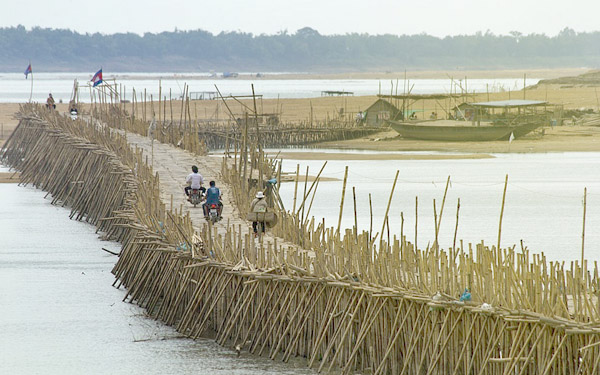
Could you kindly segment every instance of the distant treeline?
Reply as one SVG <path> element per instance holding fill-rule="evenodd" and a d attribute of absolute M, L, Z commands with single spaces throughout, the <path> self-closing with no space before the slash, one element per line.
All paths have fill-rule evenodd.
<path fill-rule="evenodd" d="M 523 35 L 514 31 L 507 35 L 495 35 L 489 32 L 439 38 L 424 34 L 414 35 L 371 35 L 367 34 L 321 35 L 316 30 L 306 27 L 293 33 L 283 32 L 273 35 L 256 35 L 240 32 L 225 32 L 215 35 L 203 30 L 147 33 L 142 36 L 133 33 L 103 34 L 81 34 L 69 30 L 37 28 L 29 30 L 22 26 L 0 29 L 0 71 L 22 71 L 31 59 L 35 71 L 92 71 L 101 66 L 107 71 L 172 71 L 176 72 L 211 71 L 221 72 L 226 71 L 260 72 L 271 71 L 326 72 L 361 71 L 387 71 L 449 69 L 502 69 L 519 68 L 586 67 L 595 68 L 600 66 L 600 32 L 578 33 L 567 27 L 554 37 L 538 34 Z"/>

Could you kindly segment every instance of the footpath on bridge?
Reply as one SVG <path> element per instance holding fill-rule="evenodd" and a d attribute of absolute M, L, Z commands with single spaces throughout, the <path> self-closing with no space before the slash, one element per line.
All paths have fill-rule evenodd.
<path fill-rule="evenodd" d="M 223 161 L 223 156 L 217 155 L 195 155 L 190 152 L 174 146 L 156 141 L 146 136 L 142 136 L 134 133 L 127 133 L 126 138 L 131 147 L 142 149 L 153 171 L 159 174 L 161 199 L 170 210 L 171 201 L 174 209 L 181 210 L 183 215 L 189 215 L 195 228 L 199 233 L 206 222 L 201 205 L 195 207 L 188 202 L 184 192 L 186 177 L 191 171 L 191 166 L 196 165 L 203 177 L 206 188 L 211 180 L 215 181 L 222 194 L 223 204 L 222 220 L 216 223 L 213 227 L 219 234 L 225 234 L 227 225 L 244 228 L 251 229 L 251 223 L 241 217 L 234 200 L 231 187 L 222 180 L 221 173 L 221 165 Z M 276 243 L 285 247 L 297 247 L 297 245 L 288 242 L 281 238 L 275 238 L 268 231 L 261 239 L 265 245 Z"/>

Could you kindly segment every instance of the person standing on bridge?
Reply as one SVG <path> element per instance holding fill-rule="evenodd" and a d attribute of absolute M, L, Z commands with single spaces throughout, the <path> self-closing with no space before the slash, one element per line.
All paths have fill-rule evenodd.
<path fill-rule="evenodd" d="M 198 171 L 198 167 L 194 165 L 192 167 L 192 173 L 189 174 L 186 179 L 187 185 L 184 190 L 186 195 L 189 199 L 191 189 L 199 189 L 203 193 L 207 190 L 203 186 L 203 179 L 202 175 Z"/>
<path fill-rule="evenodd" d="M 268 205 L 263 192 L 259 191 L 256 195 L 255 199 L 251 203 L 250 211 L 257 214 L 262 213 L 264 219 L 264 213 L 266 213 Z M 264 232 L 265 228 L 265 222 L 260 222 L 257 220 L 253 221 L 252 225 L 255 236 L 257 236 L 259 232 L 259 225 L 260 227 L 260 233 Z"/>
<path fill-rule="evenodd" d="M 50 93 L 48 98 L 47 99 L 47 103 L 46 105 L 49 110 L 54 110 L 56 107 L 55 101 L 51 93 Z"/>

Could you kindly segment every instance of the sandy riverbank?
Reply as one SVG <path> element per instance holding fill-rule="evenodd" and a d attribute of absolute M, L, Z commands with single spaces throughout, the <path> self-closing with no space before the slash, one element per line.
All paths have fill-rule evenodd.
<path fill-rule="evenodd" d="M 318 145 L 324 148 L 355 149 L 379 151 L 423 151 L 473 153 L 477 155 L 495 153 L 534 153 L 557 152 L 600 152 L 600 127 L 593 127 L 565 125 L 553 128 L 544 128 L 544 135 L 532 135 L 517 139 L 510 143 L 506 141 L 480 142 L 443 142 L 402 139 L 394 130 L 387 130 L 371 136 L 352 140 L 337 142 L 329 142 Z M 454 155 L 446 155 L 447 158 L 454 158 Z"/>
<path fill-rule="evenodd" d="M 368 153 L 355 153 L 351 154 L 339 152 L 287 152 L 285 151 L 277 154 L 277 158 L 299 160 L 350 160 L 354 161 L 365 160 L 439 160 L 462 159 L 481 159 L 492 158 L 493 156 L 484 153 L 466 154 L 408 154 L 386 153 L 378 153 L 374 154 Z M 372 138 L 358 139 L 355 143 L 359 145 L 363 143 L 367 145 L 372 142 Z M 367 147 L 350 147 L 350 148 L 371 150 L 376 151 L 395 151 L 391 149 L 382 150 L 379 148 L 375 148 L 371 149 Z M 344 141 L 339 143 L 343 145 Z M 335 145 L 330 148 L 336 148 Z M 276 155 L 268 155 L 273 157 Z M 329 145 L 327 143 L 322 145 Z M 380 133 L 383 135 L 386 133 Z M 347 148 L 342 146 L 341 148 Z"/>
<path fill-rule="evenodd" d="M 18 124 L 18 120 L 13 116 L 18 112 L 19 108 L 19 104 L 13 103 L 0 103 L 0 148 L 2 147 L 5 141 L 10 135 Z"/>
<path fill-rule="evenodd" d="M 504 152 L 600 151 L 600 128 L 568 125 L 545 130 L 545 136 L 532 136 L 515 140 L 509 147 L 508 142 L 436 142 L 400 139 L 394 131 L 387 131 L 361 139 L 342 142 L 332 142 L 319 145 L 321 147 L 391 151 L 436 151 L 481 154 Z M 282 123 L 302 123 L 340 121 L 352 121 L 358 111 L 363 111 L 377 100 L 376 96 L 350 96 L 346 97 L 326 97 L 295 99 L 265 99 L 257 100 L 258 113 L 270 114 L 278 114 Z M 514 99 L 524 99 L 545 100 L 551 103 L 560 104 L 566 109 L 577 109 L 584 108 L 600 111 L 597 86 L 548 84 L 516 92 L 506 91 L 491 93 L 484 93 L 465 98 L 423 101 L 411 104 L 411 108 L 417 110 L 419 117 L 436 110 L 442 116 L 447 109 L 464 100 L 473 101 L 480 101 Z M 525 74 L 529 77 L 550 78 L 583 73 L 586 69 L 549 69 L 545 70 L 516 71 L 512 70 L 495 71 L 441 72 L 409 72 L 410 78 L 443 78 L 456 73 L 456 77 L 466 76 L 470 78 L 513 77 Z M 190 105 L 190 112 L 193 120 L 206 121 L 229 119 L 231 110 L 233 116 L 243 118 L 248 108 L 252 108 L 254 104 L 251 100 L 243 100 L 239 102 L 229 101 L 228 110 L 219 100 L 193 100 Z M 14 114 L 18 111 L 19 104 L 11 103 L 0 103 L 0 146 L 7 139 L 17 124 Z M 168 113 L 157 113 L 157 119 L 178 120 L 180 116 L 181 101 L 173 101 L 172 105 L 164 106 Z M 375 78 L 377 73 L 346 73 L 344 77 L 360 77 Z M 325 78 L 332 79 L 341 77 L 334 75 L 312 75 L 301 75 L 302 79 Z M 67 103 L 57 104 L 57 110 L 64 113 L 67 109 Z M 126 111 L 131 111 L 131 102 L 123 105 Z M 157 112 L 159 105 L 145 106 L 149 112 L 152 106 Z M 403 74 L 389 73 L 391 77 L 404 77 Z M 397 158 L 401 156 L 388 155 L 380 157 Z M 136 114 L 142 118 L 139 106 Z M 328 154 L 328 158 L 340 157 Z M 301 155 L 290 155 L 287 157 L 298 157 Z M 152 116 L 148 112 L 147 119 Z M 84 104 L 82 110 L 87 110 Z"/>
<path fill-rule="evenodd" d="M 465 153 L 468 155 L 445 155 L 446 158 L 482 158 L 491 153 L 501 153 L 512 152 L 516 153 L 533 152 L 579 152 L 600 151 L 600 127 L 572 125 L 566 120 L 565 125 L 553 128 L 544 128 L 544 135 L 532 135 L 515 140 L 510 145 L 507 141 L 485 142 L 439 142 L 402 139 L 392 130 L 384 129 L 379 133 L 362 138 L 345 141 L 329 142 L 313 146 L 324 148 L 355 149 L 382 151 L 425 151 Z M 18 104 L 0 104 L 0 115 L 3 132 L 0 137 L 0 147 L 17 125 L 18 121 L 14 118 L 14 114 L 18 109 Z M 355 154 L 352 160 L 401 160 L 409 158 L 441 158 L 441 155 L 409 155 L 387 154 L 374 155 L 364 154 Z M 284 152 L 279 156 L 289 159 L 347 159 L 349 156 L 336 153 L 327 153 L 320 156 L 316 153 L 290 152 Z M 326 105 L 316 98 L 313 102 L 313 109 Z M 295 100 L 295 105 L 300 109 L 301 100 Z M 310 109 L 309 99 L 304 99 L 306 106 Z M 66 111 L 66 104 L 64 108 L 58 107 L 59 111 Z"/>
<path fill-rule="evenodd" d="M 0 183 L 19 183 L 20 181 L 20 173 L 18 172 L 0 172 Z"/>

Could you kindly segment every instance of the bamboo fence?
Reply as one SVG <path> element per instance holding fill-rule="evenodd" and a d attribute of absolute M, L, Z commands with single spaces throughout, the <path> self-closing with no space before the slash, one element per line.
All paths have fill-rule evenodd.
<path fill-rule="evenodd" d="M 279 123 L 274 124 L 264 123 L 264 116 L 255 115 L 235 115 L 224 100 L 227 114 L 222 120 L 205 121 L 198 119 L 196 111 L 191 105 L 192 101 L 189 94 L 189 86 L 184 84 L 182 99 L 177 103 L 171 97 L 160 99 L 156 102 L 132 89 L 130 104 L 119 100 L 116 92 L 101 90 L 92 95 L 93 102 L 91 106 L 90 114 L 113 128 L 151 137 L 160 142 L 171 144 L 196 154 L 203 155 L 209 150 L 220 149 L 239 148 L 243 138 L 247 136 L 247 141 L 254 143 L 259 142 L 262 148 L 306 145 L 314 143 L 352 139 L 369 135 L 381 131 L 381 127 L 365 127 L 352 119 L 348 120 L 301 121 L 297 123 Z M 247 132 L 247 127 L 260 128 L 260 139 L 256 139 L 258 132 Z M 244 104 L 245 109 L 251 109 Z M 179 104 L 180 108 L 173 108 Z M 161 86 L 158 92 L 162 92 Z"/>
<path fill-rule="evenodd" d="M 407 240 L 407 233 L 385 240 L 369 231 L 329 227 L 309 217 L 311 197 L 317 189 L 318 179 L 309 187 L 306 180 L 292 211 L 285 211 L 276 198 L 280 221 L 272 230 L 273 240 L 255 240 L 247 228 L 228 224 L 223 231 L 206 224 L 197 234 L 188 216 L 169 209 L 159 200 L 159 177 L 152 172 L 140 151 L 129 148 L 125 136 L 113 129 L 122 129 L 123 114 L 117 111 L 99 113 L 91 119 L 73 121 L 31 104 L 21 108 L 19 125 L 1 153 L 3 162 L 23 172 L 20 179 L 52 194 L 53 203 L 72 207 L 71 218 L 92 223 L 106 236 L 124 243 L 114 271 L 117 278 L 114 285 L 127 287 L 127 299 L 146 308 L 151 316 L 170 324 L 189 337 L 196 338 L 212 329 L 219 344 L 286 361 L 292 356 L 305 357 L 309 365 L 321 371 L 336 368 L 345 373 L 360 372 L 378 374 L 598 374 L 600 370 L 600 281 L 597 264 L 553 262 L 526 249 L 501 249 L 480 242 L 443 250 L 436 245 L 420 250 Z M 263 188 L 263 181 L 280 174 L 280 164 L 264 157 L 257 135 L 254 142 L 245 134 L 229 161 L 222 164 L 222 178 L 232 186 L 241 214 L 247 209 L 249 193 Z M 466 288 L 471 289 L 472 301 L 459 301 L 457 297 Z M 435 228 L 441 224 L 443 202 Z M 177 136 L 166 140 L 177 145 Z"/>

